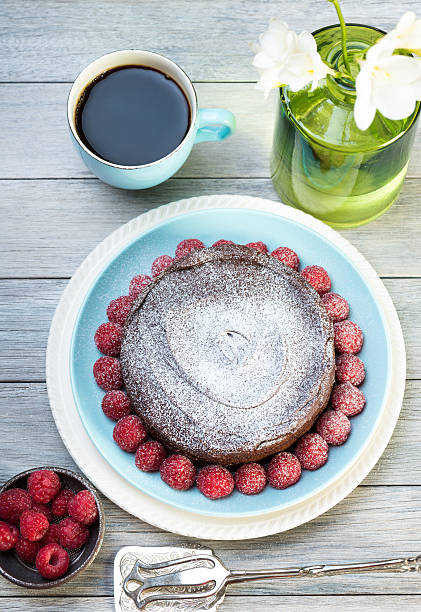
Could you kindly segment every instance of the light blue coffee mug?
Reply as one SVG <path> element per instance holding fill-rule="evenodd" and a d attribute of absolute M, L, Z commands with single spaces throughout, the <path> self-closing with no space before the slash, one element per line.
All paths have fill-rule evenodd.
<path fill-rule="evenodd" d="M 104 55 L 87 66 L 76 79 L 69 94 L 67 112 L 72 139 L 86 166 L 101 180 L 113 186 L 128 189 L 145 189 L 156 185 L 168 179 L 183 165 L 191 151 L 193 144 L 206 141 L 221 141 L 235 131 L 235 117 L 230 111 L 218 108 L 198 109 L 196 92 L 188 76 L 177 64 L 163 56 L 152 52 L 137 50 L 123 50 Z M 123 166 L 106 161 L 91 151 L 79 138 L 75 125 L 75 111 L 82 92 L 95 78 L 108 70 L 125 65 L 139 65 L 157 69 L 173 78 L 182 88 L 189 102 L 191 109 L 191 122 L 188 132 L 179 146 L 166 156 L 154 162 L 138 166 Z"/>

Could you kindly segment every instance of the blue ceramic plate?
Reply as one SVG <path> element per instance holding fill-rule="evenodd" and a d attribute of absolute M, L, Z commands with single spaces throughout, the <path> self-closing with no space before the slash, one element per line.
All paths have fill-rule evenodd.
<path fill-rule="evenodd" d="M 172 506 L 202 514 L 227 517 L 256 515 L 279 510 L 302 501 L 328 485 L 357 458 L 376 427 L 384 405 L 391 360 L 388 336 L 381 312 L 372 294 L 360 273 L 342 252 L 328 240 L 297 222 L 269 213 L 245 209 L 209 209 L 181 215 L 158 225 L 141 235 L 118 254 L 99 275 L 87 294 L 78 316 L 73 333 L 70 360 L 73 393 L 82 422 L 94 444 L 113 468 L 130 483 L 144 492 Z M 282 491 L 268 487 L 258 496 L 246 496 L 236 492 L 226 498 L 215 501 L 208 500 L 195 488 L 185 492 L 173 490 L 160 480 L 159 473 L 143 473 L 135 467 L 133 455 L 123 452 L 113 441 L 112 434 L 114 423 L 103 414 L 101 407 L 103 392 L 96 384 L 92 372 L 92 365 L 100 355 L 93 341 L 93 336 L 99 324 L 107 320 L 106 309 L 111 299 L 127 293 L 130 279 L 138 273 L 150 274 L 151 263 L 160 254 L 174 255 L 175 247 L 183 238 L 197 237 L 209 246 L 218 239 L 225 238 L 241 244 L 262 239 L 271 250 L 280 245 L 289 246 L 299 254 L 302 266 L 318 264 L 326 268 L 332 279 L 332 290 L 347 298 L 351 307 L 350 318 L 359 324 L 366 337 L 360 356 L 366 366 L 366 380 L 361 387 L 367 399 L 366 409 L 359 415 L 352 418 L 352 432 L 347 442 L 341 447 L 330 447 L 328 463 L 316 472 L 303 471 L 302 477 L 296 485 Z"/>

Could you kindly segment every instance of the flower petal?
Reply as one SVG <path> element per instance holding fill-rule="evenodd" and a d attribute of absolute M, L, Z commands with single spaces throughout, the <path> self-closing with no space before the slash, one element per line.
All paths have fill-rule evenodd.
<path fill-rule="evenodd" d="M 378 110 L 386 117 L 393 120 L 403 119 L 411 115 L 415 108 L 415 98 L 410 86 L 406 85 L 400 85 L 399 87 L 381 86 L 373 89 L 373 101 Z"/>
<path fill-rule="evenodd" d="M 375 105 L 368 100 L 364 99 L 357 95 L 357 98 L 354 107 L 354 119 L 356 124 L 359 129 L 363 131 L 367 129 L 371 124 L 374 118 L 376 113 L 376 109 Z"/>
<path fill-rule="evenodd" d="M 391 79 L 396 83 L 409 83 L 416 80 L 421 77 L 421 63 L 415 58 L 406 56 L 392 55 L 392 56 L 379 62 L 379 66 L 388 76 Z"/>
<path fill-rule="evenodd" d="M 416 14 L 412 11 L 407 11 L 400 19 L 396 27 L 396 30 L 398 34 L 400 34 L 404 32 L 410 28 L 414 23 L 416 19 Z"/>

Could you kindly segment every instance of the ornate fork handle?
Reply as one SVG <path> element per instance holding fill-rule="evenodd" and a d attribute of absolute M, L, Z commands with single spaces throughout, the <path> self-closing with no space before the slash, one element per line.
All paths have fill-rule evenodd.
<path fill-rule="evenodd" d="M 279 578 L 306 577 L 319 577 L 331 575 L 372 572 L 421 572 L 421 555 L 416 557 L 402 558 L 381 561 L 336 565 L 318 565 L 303 567 L 275 569 L 269 571 L 265 570 L 249 571 L 232 571 L 230 576 L 227 582 L 238 582 Z"/>

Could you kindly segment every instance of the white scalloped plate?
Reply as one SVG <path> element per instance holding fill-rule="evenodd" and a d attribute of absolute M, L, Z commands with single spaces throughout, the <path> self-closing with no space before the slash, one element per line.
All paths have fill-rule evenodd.
<path fill-rule="evenodd" d="M 69 452 L 80 468 L 103 493 L 116 504 L 141 519 L 161 528 L 188 536 L 209 539 L 248 539 L 281 532 L 311 520 L 332 507 L 352 491 L 366 476 L 381 456 L 391 436 L 400 411 L 405 383 L 405 349 L 399 321 L 390 296 L 373 269 L 357 250 L 335 231 L 305 213 L 272 201 L 244 196 L 224 195 L 198 197 L 169 204 L 139 216 L 114 232 L 92 251 L 73 276 L 57 308 L 50 331 L 47 353 L 47 383 L 52 412 L 59 432 Z M 274 214 L 299 223 L 335 245 L 358 270 L 379 306 L 388 334 L 391 361 L 389 378 L 386 392 L 387 398 L 375 428 L 357 457 L 330 485 L 318 489 L 304 501 L 273 512 L 243 517 L 207 516 L 173 507 L 142 492 L 113 470 L 93 444 L 81 422 L 73 396 L 70 375 L 69 359 L 72 334 L 79 311 L 91 286 L 104 267 L 125 247 L 140 235 L 167 220 L 187 213 L 215 208 L 222 209 L 245 209 Z"/>

